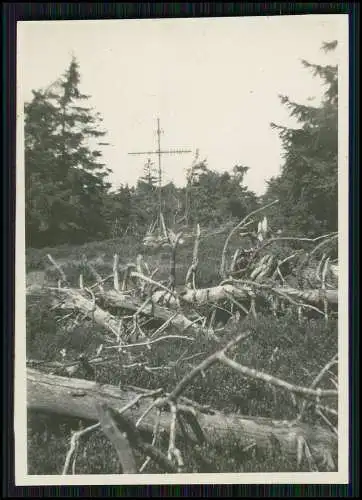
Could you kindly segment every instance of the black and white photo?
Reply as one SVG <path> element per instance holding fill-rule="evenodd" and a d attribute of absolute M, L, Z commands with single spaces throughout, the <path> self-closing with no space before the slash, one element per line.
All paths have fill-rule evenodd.
<path fill-rule="evenodd" d="M 258 17 L 73 21 L 23 21 L 18 23 L 17 102 L 16 313 L 15 366 L 15 455 L 17 485 L 254 483 L 295 483 L 342 484 L 348 480 L 348 15 L 308 15 Z"/>

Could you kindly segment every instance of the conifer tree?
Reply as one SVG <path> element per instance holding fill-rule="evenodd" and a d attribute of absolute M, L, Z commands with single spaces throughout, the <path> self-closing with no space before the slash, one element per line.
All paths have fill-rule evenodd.
<path fill-rule="evenodd" d="M 73 57 L 67 70 L 61 78 L 45 90 L 33 91 L 33 100 L 25 105 L 25 155 L 27 230 L 27 243 L 35 246 L 50 245 L 66 242 L 80 242 L 103 236 L 105 223 L 102 216 L 103 202 L 110 186 L 105 179 L 110 172 L 101 161 L 102 155 L 100 147 L 108 144 L 99 142 L 106 132 L 99 129 L 102 118 L 90 108 L 82 104 L 91 97 L 79 91 L 80 77 L 78 61 Z"/>
<path fill-rule="evenodd" d="M 321 105 L 316 107 L 304 105 L 294 102 L 286 96 L 280 96 L 281 102 L 288 107 L 292 116 L 296 118 L 301 126 L 297 128 L 290 128 L 272 123 L 272 127 L 277 130 L 280 136 L 285 150 L 284 161 L 280 175 L 270 180 L 265 198 L 270 199 L 278 198 L 280 202 L 273 211 L 273 225 L 292 234 L 314 236 L 338 230 L 338 67 L 334 65 L 324 65 L 312 64 L 303 60 L 304 67 L 313 71 L 313 76 L 321 78 L 326 88 Z M 323 44 L 324 51 L 332 51 L 336 49 L 337 41 Z"/>
<path fill-rule="evenodd" d="M 152 189 L 154 189 L 157 185 L 158 179 L 156 175 L 155 174 L 154 168 L 154 164 L 149 158 L 148 160 L 144 167 L 144 171 L 143 175 L 140 179 L 140 181 L 145 183 L 146 184 Z"/>

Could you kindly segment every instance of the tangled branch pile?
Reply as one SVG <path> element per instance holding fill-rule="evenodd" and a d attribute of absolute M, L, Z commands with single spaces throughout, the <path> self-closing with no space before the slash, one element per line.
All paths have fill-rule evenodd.
<path fill-rule="evenodd" d="M 276 450 L 296 457 L 298 469 L 306 459 L 310 470 L 334 470 L 336 466 L 337 440 L 336 421 L 337 381 L 330 369 L 337 364 L 337 355 L 328 361 L 309 387 L 293 384 L 270 374 L 239 363 L 233 354 L 241 343 L 252 336 L 252 331 L 244 329 L 244 319 L 257 317 L 267 307 L 276 316 L 287 309 L 296 309 L 299 322 L 303 322 L 303 315 L 314 314 L 324 317 L 327 323 L 338 310 L 338 264 L 330 256 L 338 235 L 330 234 L 313 240 L 304 238 L 268 237 L 266 217 L 258 225 L 258 232 L 249 229 L 258 222 L 254 217 L 261 209 L 248 216 L 231 231 L 224 244 L 219 272 L 220 282 L 209 288 L 197 288 L 198 258 L 201 234 L 199 225 L 196 231 L 192 262 L 186 274 L 184 287 L 179 287 L 176 272 L 177 250 L 183 235 L 164 228 L 164 235 L 152 244 L 170 248 L 170 275 L 167 281 L 155 280 L 157 268 L 152 270 L 140 254 L 134 262 L 121 267 L 118 255 L 114 255 L 113 273 L 103 278 L 91 263 L 83 258 L 78 287 L 70 286 L 60 265 L 48 254 L 59 275 L 58 286 L 28 285 L 28 296 L 50 296 L 53 308 L 65 312 L 62 321 L 91 319 L 105 331 L 96 354 L 92 357 L 81 355 L 69 361 L 65 351 L 61 362 L 28 361 L 28 408 L 72 415 L 96 421 L 93 425 L 73 434 L 62 474 L 75 470 L 79 439 L 100 428 L 114 445 L 123 473 L 143 472 L 151 460 L 166 472 L 188 472 L 179 444 L 180 435 L 186 443 L 197 446 L 206 441 L 222 447 L 226 432 L 232 431 L 241 451 L 252 449 Z M 242 376 L 259 381 L 289 394 L 297 414 L 293 420 L 279 421 L 258 417 L 228 416 L 184 396 L 185 389 L 217 363 L 224 365 Z M 121 358 L 123 370 L 137 366 L 150 373 L 170 367 L 151 367 L 147 361 L 138 362 L 132 352 L 150 352 L 156 343 L 179 341 L 191 344 L 201 338 L 216 345 L 214 351 L 182 377 L 169 393 L 163 387 L 152 390 L 105 386 L 97 381 L 97 367 L 111 364 L 116 371 Z M 302 420 L 308 406 L 321 415 L 325 426 L 310 426 Z M 228 244 L 237 231 L 246 243 L 236 251 L 227 266 Z M 272 249 L 286 242 L 301 246 L 283 257 Z M 230 323 L 237 326 L 238 333 L 224 342 Z M 319 388 L 327 374 L 333 385 L 333 389 Z M 144 456 L 144 463 L 138 468 L 134 455 L 135 450 Z M 94 276 L 94 283 L 85 285 L 85 269 Z M 167 450 L 162 450 L 161 437 L 166 433 L 168 437 Z M 74 378 L 80 370 L 87 375 L 88 381 Z M 187 351 L 178 361 L 200 357 L 203 352 L 186 358 Z M 148 235 L 146 246 L 151 243 Z"/>

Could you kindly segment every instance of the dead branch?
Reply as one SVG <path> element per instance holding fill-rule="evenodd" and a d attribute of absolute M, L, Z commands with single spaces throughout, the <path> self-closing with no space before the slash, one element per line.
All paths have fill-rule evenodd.
<path fill-rule="evenodd" d="M 257 253 L 269 246 L 273 243 L 281 241 L 291 241 L 309 243 L 313 243 L 320 242 L 320 240 L 324 240 L 315 248 L 319 248 L 318 249 L 328 241 L 328 242 L 333 239 L 338 238 L 338 233 L 328 233 L 330 234 L 323 235 L 315 238 L 297 237 L 274 237 L 267 240 L 259 247 L 256 250 Z"/>
<path fill-rule="evenodd" d="M 195 409 L 191 406 L 178 405 L 177 407 L 179 420 L 183 423 L 184 427 L 184 431 L 186 431 L 185 424 L 186 422 L 190 428 L 191 428 L 198 443 L 201 444 L 205 442 L 206 438 L 204 433 L 199 423 Z"/>
<path fill-rule="evenodd" d="M 119 258 L 118 254 L 115 254 L 114 257 L 113 267 L 114 281 L 114 289 L 117 291 L 121 290 L 120 289 L 119 282 L 119 275 L 118 270 Z"/>
<path fill-rule="evenodd" d="M 121 346 L 115 345 L 117 346 L 108 346 L 104 349 L 122 349 L 138 347 L 144 346 L 148 346 L 152 344 L 157 343 L 164 340 L 170 339 L 172 340 L 177 339 L 186 340 L 190 342 L 194 342 L 195 339 L 190 337 L 177 335 L 169 335 L 167 336 L 159 337 L 152 340 L 148 340 L 144 342 L 139 343 L 125 344 Z"/>
<path fill-rule="evenodd" d="M 124 273 L 123 277 L 122 288 L 121 287 L 122 292 L 125 292 L 127 288 L 130 277 L 131 271 L 137 266 L 134 264 L 127 264 L 123 271 Z"/>
<path fill-rule="evenodd" d="M 332 429 L 336 436 L 338 436 L 338 431 L 324 414 L 320 406 L 319 405 L 316 409 L 317 414 L 321 417 L 328 426 Z"/>
<path fill-rule="evenodd" d="M 94 284 L 92 288 L 98 286 L 99 289 L 102 294 L 104 291 L 103 284 L 109 277 L 102 279 L 102 278 L 92 265 L 90 262 L 89 262 L 84 258 L 85 259 L 85 263 L 89 269 L 91 273 L 95 278 L 97 282 L 95 286 Z"/>
<path fill-rule="evenodd" d="M 73 458 L 73 475 L 75 472 L 75 457 L 76 451 L 79 445 L 79 439 L 84 436 L 87 435 L 96 430 L 99 429 L 100 425 L 101 424 L 97 423 L 79 431 L 73 433 L 71 440 L 70 447 L 68 452 L 66 456 L 65 463 L 63 468 L 62 475 L 67 475 L 72 460 Z"/>
<path fill-rule="evenodd" d="M 337 363 L 338 354 L 336 354 L 322 369 L 312 382 L 309 389 L 313 389 L 317 387 L 317 386 L 324 376 L 330 369 L 333 365 Z M 298 414 L 297 420 L 301 420 L 302 418 L 307 405 L 307 401 L 303 400 L 299 415 Z"/>
<path fill-rule="evenodd" d="M 314 253 L 323 246 L 328 243 L 332 240 L 338 238 L 338 233 L 332 233 L 324 235 L 315 238 L 291 237 L 273 237 L 263 242 L 260 246 L 256 247 L 254 251 L 250 262 L 248 266 L 242 271 L 246 272 L 249 270 L 257 255 L 259 253 L 267 248 L 267 247 L 276 242 L 291 241 L 305 243 L 313 243 L 320 242 L 311 252 L 307 252 L 304 259 L 301 262 L 297 269 L 297 273 L 298 283 L 300 280 L 301 274 L 304 268 L 306 267 Z"/>
<path fill-rule="evenodd" d="M 176 443 L 176 435 L 177 413 L 177 407 L 175 403 L 170 403 L 171 420 L 170 427 L 169 436 L 168 459 L 177 463 L 177 468 L 178 472 L 181 472 L 184 465 L 180 450 L 176 446 L 175 441 Z"/>
<path fill-rule="evenodd" d="M 145 281 L 149 283 L 157 288 L 160 288 L 167 292 L 171 296 L 177 301 L 177 294 L 172 290 L 161 283 L 157 282 L 150 278 L 140 273 L 136 272 L 131 272 L 130 276 L 133 277 L 139 278 L 140 280 Z"/>
<path fill-rule="evenodd" d="M 127 436 L 129 442 L 132 447 L 140 451 L 147 456 L 149 456 L 168 472 L 177 472 L 177 470 L 174 466 L 163 453 L 152 445 L 144 441 L 141 433 L 131 420 L 123 416 L 123 412 L 118 414 L 112 407 L 108 407 L 108 410 L 114 421 Z"/>
<path fill-rule="evenodd" d="M 153 432 L 153 437 L 151 445 L 154 447 L 156 444 L 159 434 L 160 419 L 161 411 L 160 409 L 157 409 L 157 414 Z M 139 472 L 142 473 L 145 469 L 148 464 L 151 460 L 151 456 L 147 456 L 145 461 L 140 468 Z"/>
<path fill-rule="evenodd" d="M 324 240 L 317 244 L 314 249 L 311 251 L 310 256 L 311 256 L 318 252 L 321 248 L 332 240 L 334 239 L 338 239 L 338 233 L 333 233 L 330 235 L 326 235 Z M 323 238 L 322 236 L 319 240 Z M 317 239 L 314 241 L 318 241 Z"/>
<path fill-rule="evenodd" d="M 98 412 L 100 425 L 104 433 L 111 442 L 115 448 L 124 474 L 128 473 L 133 474 L 137 472 L 136 464 L 130 444 L 126 436 L 120 432 L 110 413 L 109 409 L 105 403 L 97 403 L 96 406 Z"/>
<path fill-rule="evenodd" d="M 252 216 L 274 205 L 280 201 L 275 199 L 274 201 L 262 207 L 260 207 L 247 215 L 246 217 L 233 228 L 226 239 L 222 252 L 220 270 L 220 277 L 226 279 L 226 274 L 225 270 L 226 266 L 226 254 L 229 242 L 231 238 L 235 233 L 236 231 L 241 229 Z"/>
<path fill-rule="evenodd" d="M 181 232 L 176 235 L 171 239 L 170 237 L 169 239 L 171 247 L 170 266 L 169 288 L 173 291 L 175 289 L 176 283 L 176 253 L 178 244 L 182 236 L 182 232 Z"/>
<path fill-rule="evenodd" d="M 196 287 L 196 281 L 195 283 L 196 274 L 198 263 L 198 253 L 200 238 L 201 233 L 199 224 L 197 224 L 196 230 L 196 234 L 193 252 L 193 256 L 192 263 L 189 269 L 188 269 L 185 281 L 185 286 L 191 288 L 191 286 L 194 290 Z"/>
<path fill-rule="evenodd" d="M 168 396 L 168 400 L 175 402 L 187 386 L 195 377 L 195 376 L 209 368 L 213 364 L 218 361 L 218 356 L 238 343 L 250 336 L 251 332 L 247 331 L 239 335 L 234 339 L 227 344 L 222 350 L 215 353 L 210 356 L 197 366 L 182 379 L 175 388 Z"/>
<path fill-rule="evenodd" d="M 338 397 L 338 390 L 323 390 L 319 389 L 317 390 L 310 388 L 294 385 L 270 375 L 242 365 L 232 360 L 226 356 L 224 352 L 220 352 L 216 354 L 217 359 L 226 365 L 245 376 L 263 381 L 269 384 L 277 386 L 288 391 L 308 397 L 324 398 L 327 397 Z"/>
<path fill-rule="evenodd" d="M 66 284 L 68 284 L 68 282 L 65 274 L 63 270 L 60 265 L 56 262 L 50 254 L 47 254 L 47 256 L 49 260 L 53 265 L 55 268 L 59 273 L 61 277 L 61 281 Z"/>

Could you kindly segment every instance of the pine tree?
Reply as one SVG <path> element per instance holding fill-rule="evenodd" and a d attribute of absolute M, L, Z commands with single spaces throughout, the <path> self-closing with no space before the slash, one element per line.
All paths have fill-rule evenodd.
<path fill-rule="evenodd" d="M 195 157 L 190 168 L 187 169 L 186 174 L 185 204 L 185 220 L 187 227 L 190 222 L 197 222 L 197 213 L 196 215 L 197 207 L 197 203 L 193 201 L 194 194 L 197 197 L 198 183 L 199 185 L 200 176 L 208 171 L 207 166 L 207 159 L 201 160 L 199 158 L 199 149 L 196 149 Z"/>
<path fill-rule="evenodd" d="M 81 93 L 79 89 L 80 77 L 78 61 L 73 57 L 65 74 L 46 90 L 33 91 L 33 100 L 25 105 L 25 147 L 27 230 L 27 242 L 36 246 L 54 244 L 70 241 L 75 243 L 103 236 L 105 224 L 102 215 L 103 202 L 110 186 L 105 180 L 110 171 L 100 160 L 102 156 L 99 147 L 107 144 L 98 142 L 107 132 L 99 129 L 101 120 L 99 113 L 94 113 L 91 108 L 81 105 L 91 97 Z"/>
<path fill-rule="evenodd" d="M 121 185 L 117 191 L 110 193 L 105 197 L 104 204 L 104 220 L 109 221 L 109 227 L 110 229 L 109 236 L 113 238 L 119 237 L 127 231 L 129 231 L 132 220 L 131 221 L 132 209 L 132 191 L 127 184 L 125 186 Z"/>
<path fill-rule="evenodd" d="M 157 176 L 155 175 L 154 164 L 149 158 L 148 160 L 144 167 L 144 171 L 143 175 L 140 179 L 141 182 L 143 182 L 151 188 L 152 190 L 157 186 L 158 180 Z"/>
<path fill-rule="evenodd" d="M 198 164 L 198 174 L 191 186 L 190 194 L 192 194 L 190 205 L 189 220 L 192 224 L 199 223 L 203 226 L 226 224 L 231 218 L 239 219 L 252 210 L 256 208 L 256 196 L 243 185 L 243 179 L 248 168 L 241 166 L 234 167 L 232 175 L 228 172 L 219 173 L 208 168 L 204 162 Z"/>
<path fill-rule="evenodd" d="M 322 233 L 336 231 L 338 226 L 338 67 L 334 65 L 328 65 L 324 66 L 310 63 L 302 60 L 304 67 L 313 71 L 313 75 L 321 78 L 326 88 L 321 105 L 317 107 L 303 105 L 292 101 L 287 96 L 280 96 L 281 102 L 288 107 L 292 116 L 300 123 L 300 128 L 290 128 L 272 123 L 271 126 L 279 132 L 285 152 L 281 174 L 269 181 L 265 199 L 279 198 L 280 202 L 278 207 L 273 210 L 274 225 L 293 234 L 315 236 Z M 323 45 L 325 51 L 335 50 L 338 43 L 334 41 Z"/>

